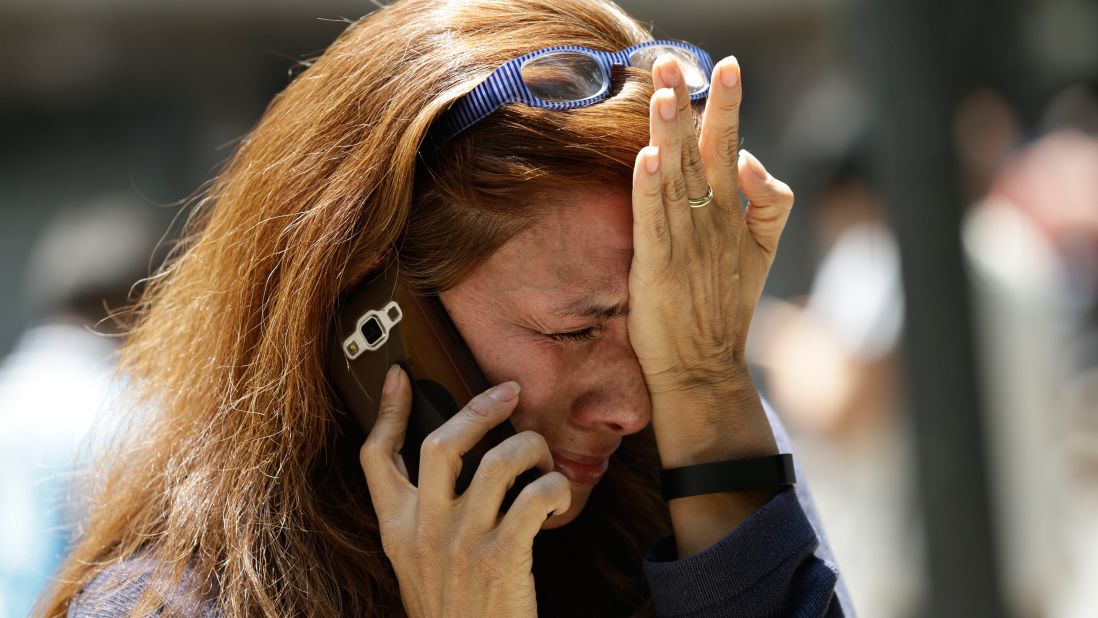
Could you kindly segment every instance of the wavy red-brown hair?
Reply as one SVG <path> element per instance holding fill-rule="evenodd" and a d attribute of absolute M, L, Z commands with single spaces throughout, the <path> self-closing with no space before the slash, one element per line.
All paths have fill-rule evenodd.
<path fill-rule="evenodd" d="M 141 556 L 160 566 L 138 612 L 145 616 L 186 580 L 196 593 L 213 595 L 224 616 L 403 615 L 396 578 L 381 548 L 377 524 L 356 454 L 364 437 L 331 395 L 323 367 L 339 296 L 385 258 L 398 254 L 404 275 L 425 293 L 448 289 L 555 203 L 552 197 L 603 185 L 628 191 L 635 154 L 648 142 L 649 74 L 632 69 L 616 70 L 613 97 L 594 106 L 563 112 L 508 105 L 437 151 L 419 148 L 434 118 L 506 60 L 542 47 L 569 44 L 614 51 L 653 37 L 611 2 L 587 0 L 401 0 L 354 23 L 280 93 L 195 205 L 180 243 L 133 310 L 133 327 L 123 349 L 121 370 L 132 385 L 136 411 L 122 439 L 92 472 L 96 496 L 76 543 L 39 608 L 41 615 L 62 616 L 75 595 L 108 566 Z M 624 615 L 647 612 L 648 593 L 640 567 L 644 550 L 671 528 L 655 486 L 658 466 L 650 428 L 627 438 L 581 516 L 569 526 L 539 533 L 534 550 L 539 609 L 545 615 Z"/>

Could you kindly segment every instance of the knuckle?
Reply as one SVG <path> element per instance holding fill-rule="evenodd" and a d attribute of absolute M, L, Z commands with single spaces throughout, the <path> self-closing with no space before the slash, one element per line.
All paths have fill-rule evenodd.
<path fill-rule="evenodd" d="M 544 510 L 552 504 L 554 500 L 555 492 L 550 481 L 541 483 L 528 485 L 524 491 L 528 492 L 528 499 L 531 506 L 538 510 Z"/>
<path fill-rule="evenodd" d="M 647 227 L 649 230 L 649 238 L 655 242 L 662 242 L 669 234 L 669 230 L 666 218 L 661 214 L 658 216 L 653 216 L 649 218 L 649 223 Z"/>
<path fill-rule="evenodd" d="M 648 188 L 644 189 L 642 194 L 646 201 L 653 202 L 658 202 L 662 197 L 662 187 L 658 186 L 653 186 Z"/>
<path fill-rule="evenodd" d="M 490 415 L 492 408 L 491 399 L 486 396 L 479 395 L 469 401 L 469 402 L 465 407 L 469 414 L 475 417 L 486 417 Z"/>
<path fill-rule="evenodd" d="M 399 409 L 395 401 L 391 399 L 381 400 L 378 409 L 378 417 L 377 421 L 380 422 L 386 421 L 392 417 L 398 415 Z"/>
<path fill-rule="evenodd" d="M 777 192 L 781 197 L 781 203 L 787 207 L 792 207 L 795 201 L 795 195 L 791 188 L 785 183 L 781 181 L 776 181 L 777 185 Z"/>
<path fill-rule="evenodd" d="M 692 171 L 701 170 L 703 166 L 701 156 L 698 148 L 696 144 L 693 144 L 688 148 L 686 150 L 684 162 L 687 169 Z"/>
<path fill-rule="evenodd" d="M 668 198 L 674 202 L 686 201 L 687 197 L 687 192 L 685 183 L 680 175 L 675 175 L 666 182 L 664 190 Z"/>
<path fill-rule="evenodd" d="M 717 144 L 714 150 L 716 152 L 720 166 L 724 168 L 736 169 L 739 163 L 739 150 L 736 136 L 722 135 L 718 137 Z"/>
<path fill-rule="evenodd" d="M 665 261 L 655 266 L 653 272 L 654 277 L 664 285 L 668 286 L 669 296 L 673 298 L 678 298 L 677 294 L 681 292 L 678 279 L 678 268 L 673 256 L 668 255 Z"/>
<path fill-rule="evenodd" d="M 485 479 L 492 480 L 497 480 L 506 476 L 509 466 L 509 456 L 504 445 L 501 444 L 493 448 L 484 455 L 479 466 L 479 472 Z"/>
<path fill-rule="evenodd" d="M 734 152 L 738 152 L 739 126 L 738 121 L 732 121 L 717 128 L 717 137 L 719 141 L 724 147 Z"/>
<path fill-rule="evenodd" d="M 740 110 L 741 103 L 740 98 L 736 97 L 734 98 L 726 98 L 717 103 L 717 110 L 724 114 L 734 115 L 734 117 L 737 117 Z"/>
<path fill-rule="evenodd" d="M 453 450 L 451 443 L 447 435 L 438 430 L 430 434 L 423 442 L 421 448 L 422 456 L 429 460 L 444 458 L 448 458 Z"/>
<path fill-rule="evenodd" d="M 548 442 L 543 435 L 533 430 L 526 430 L 519 433 L 516 437 L 524 442 L 524 449 L 534 450 L 538 452 L 549 452 Z"/>
<path fill-rule="evenodd" d="M 544 510 L 548 507 L 556 504 L 564 493 L 570 492 L 568 480 L 561 473 L 554 471 L 543 476 L 539 482 L 532 483 L 522 490 L 527 494 L 530 504 L 540 510 Z"/>
<path fill-rule="evenodd" d="M 547 506 L 556 505 L 562 502 L 570 504 L 571 500 L 571 483 L 562 473 L 555 471 L 550 474 L 551 479 L 549 489 L 549 500 Z"/>
<path fill-rule="evenodd" d="M 367 440 L 362 446 L 359 451 L 359 456 L 360 464 L 364 469 L 373 467 L 383 458 L 383 448 L 375 441 Z"/>

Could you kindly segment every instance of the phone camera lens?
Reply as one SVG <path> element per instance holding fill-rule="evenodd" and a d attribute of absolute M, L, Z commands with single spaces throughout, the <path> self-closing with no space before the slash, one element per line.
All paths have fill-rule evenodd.
<path fill-rule="evenodd" d="M 370 346 L 374 346 L 383 339 L 384 333 L 382 325 L 378 318 L 372 316 L 362 325 L 361 330 L 363 335 Z"/>

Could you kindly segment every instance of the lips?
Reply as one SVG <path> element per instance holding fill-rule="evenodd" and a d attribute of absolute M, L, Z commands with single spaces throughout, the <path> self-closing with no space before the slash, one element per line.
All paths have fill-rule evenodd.
<path fill-rule="evenodd" d="M 571 453 L 564 454 L 552 452 L 556 469 L 572 482 L 578 485 L 595 485 L 608 470 L 609 453 L 603 456 L 580 455 Z"/>

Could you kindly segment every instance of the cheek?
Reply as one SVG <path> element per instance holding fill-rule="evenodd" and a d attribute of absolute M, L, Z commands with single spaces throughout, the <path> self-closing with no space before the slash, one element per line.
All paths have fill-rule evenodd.
<path fill-rule="evenodd" d="M 567 369 L 568 365 L 557 351 L 536 345 L 517 345 L 507 350 L 502 350 L 492 356 L 491 360 L 482 367 L 490 383 L 495 384 L 514 379 L 521 387 L 519 406 L 510 418 L 518 431 L 531 429 L 548 436 L 548 428 L 563 426 L 571 396 L 575 389 Z"/>
<path fill-rule="evenodd" d="M 453 320 L 487 380 L 489 387 L 513 379 L 520 384 L 522 401 L 536 400 L 548 390 L 547 386 L 559 380 L 560 364 L 548 345 L 540 345 L 535 336 L 498 320 L 485 319 L 485 312 L 475 298 L 469 298 L 458 292 L 443 292 L 442 298 Z"/>
<path fill-rule="evenodd" d="M 521 388 L 520 404 L 510 419 L 518 430 L 534 429 L 540 432 L 554 424 L 561 424 L 560 414 L 564 414 L 568 408 L 569 394 L 576 390 L 567 369 L 576 363 L 568 362 L 563 350 L 549 342 L 541 342 L 528 333 L 502 334 L 499 330 L 484 328 L 473 322 L 462 328 L 463 334 L 490 386 L 510 380 L 518 382 Z"/>

